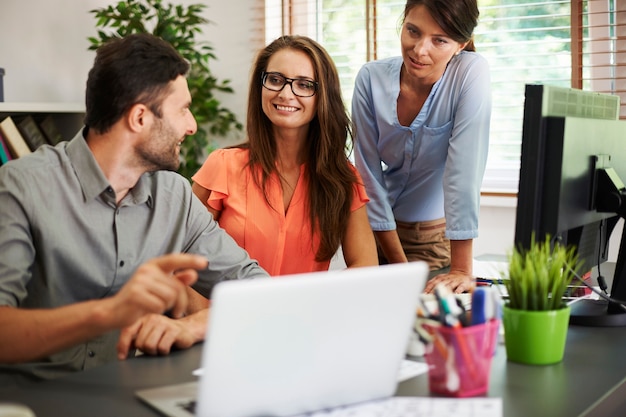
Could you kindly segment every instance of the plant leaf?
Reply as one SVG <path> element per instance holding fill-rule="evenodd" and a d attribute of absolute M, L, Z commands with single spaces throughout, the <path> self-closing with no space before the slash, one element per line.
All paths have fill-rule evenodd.
<path fill-rule="evenodd" d="M 190 109 L 198 123 L 198 130 L 195 135 L 189 137 L 181 144 L 181 165 L 178 172 L 189 179 L 200 167 L 207 154 L 213 150 L 211 137 L 223 137 L 234 130 L 241 131 L 243 126 L 232 111 L 224 107 L 216 97 L 214 92 L 225 93 L 233 93 L 229 80 L 218 81 L 212 74 L 209 65 L 210 60 L 217 59 L 210 44 L 196 40 L 194 35 L 202 33 L 203 26 L 213 23 L 202 15 L 207 7 L 207 4 L 174 5 L 170 3 L 164 4 L 162 0 L 126 0 L 101 8 L 90 10 L 96 20 L 96 27 L 104 30 L 97 30 L 97 36 L 88 38 L 90 43 L 89 50 L 94 50 L 114 36 L 122 37 L 132 33 L 151 33 L 162 38 L 172 44 L 191 65 L 191 70 L 188 76 L 188 83 L 193 99 Z"/>

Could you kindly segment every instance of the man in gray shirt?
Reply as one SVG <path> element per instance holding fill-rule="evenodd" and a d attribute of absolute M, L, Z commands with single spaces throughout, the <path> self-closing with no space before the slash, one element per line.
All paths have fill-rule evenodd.
<path fill-rule="evenodd" d="M 190 66 L 168 43 L 145 33 L 109 42 L 99 49 L 87 81 L 85 127 L 74 139 L 54 147 L 45 146 L 0 168 L 0 375 L 26 375 L 37 378 L 51 378 L 126 357 L 135 348 L 151 354 L 167 353 L 172 347 L 185 348 L 204 338 L 208 303 L 188 303 L 189 285 L 207 298 L 217 281 L 268 275 L 215 222 L 191 190 L 187 180 L 174 172 L 179 166 L 180 142 L 197 130 L 196 122 L 189 109 L 191 98 L 185 77 Z"/>

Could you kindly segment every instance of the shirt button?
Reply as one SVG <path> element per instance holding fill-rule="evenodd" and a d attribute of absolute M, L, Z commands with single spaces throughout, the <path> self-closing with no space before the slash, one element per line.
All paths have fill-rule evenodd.
<path fill-rule="evenodd" d="M 123 267 L 125 263 L 123 260 L 119 262 L 119 266 L 122 267 Z"/>
<path fill-rule="evenodd" d="M 95 356 L 95 352 L 91 350 L 90 350 L 87 352 L 89 357 L 93 358 Z"/>

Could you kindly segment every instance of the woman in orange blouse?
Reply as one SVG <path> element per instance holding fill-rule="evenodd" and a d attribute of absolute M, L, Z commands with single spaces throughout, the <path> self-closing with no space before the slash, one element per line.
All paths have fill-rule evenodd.
<path fill-rule="evenodd" d="M 378 265 L 375 242 L 366 211 L 367 196 L 359 175 L 346 156 L 346 141 L 352 139 L 349 119 L 342 100 L 337 70 L 329 55 L 317 42 L 302 36 L 282 36 L 264 48 L 257 57 L 251 78 L 248 101 L 247 124 L 248 141 L 241 145 L 212 152 L 201 168 L 193 177 L 193 190 L 220 224 L 272 276 L 329 269 L 331 259 L 341 246 L 347 267 Z"/>

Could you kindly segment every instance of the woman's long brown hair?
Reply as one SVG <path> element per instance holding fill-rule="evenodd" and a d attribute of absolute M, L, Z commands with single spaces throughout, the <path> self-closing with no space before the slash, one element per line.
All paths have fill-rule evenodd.
<path fill-rule="evenodd" d="M 338 73 L 333 61 L 323 47 L 313 40 L 304 36 L 282 36 L 271 43 L 258 54 L 252 71 L 249 91 L 247 117 L 247 131 L 248 141 L 240 147 L 249 148 L 250 158 L 249 165 L 256 185 L 262 189 L 268 204 L 267 183 L 274 173 L 278 174 L 276 166 L 277 151 L 272 132 L 272 123 L 264 113 L 261 106 L 262 76 L 272 55 L 281 50 L 287 48 L 304 52 L 311 60 L 314 70 L 314 76 L 319 85 L 317 92 L 317 106 L 316 115 L 310 123 L 307 142 L 306 161 L 306 174 L 309 183 L 308 196 L 308 214 L 311 230 L 319 232 L 321 238 L 320 245 L 316 252 L 316 261 L 320 262 L 330 260 L 337 251 L 347 228 L 348 219 L 350 215 L 354 189 L 357 178 L 349 163 L 346 151 L 352 143 L 352 136 L 350 120 L 342 99 Z"/>

